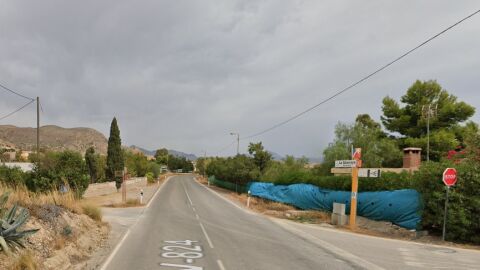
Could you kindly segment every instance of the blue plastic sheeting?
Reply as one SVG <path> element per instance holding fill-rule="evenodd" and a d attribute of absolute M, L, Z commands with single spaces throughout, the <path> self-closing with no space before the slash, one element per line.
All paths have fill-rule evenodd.
<path fill-rule="evenodd" d="M 377 220 L 389 221 L 395 224 L 408 229 L 416 229 L 421 219 L 420 213 L 422 208 L 420 195 L 417 191 L 409 189 L 404 190 L 369 192 L 362 192 L 358 193 L 357 202 L 357 214 L 370 219 Z M 350 202 L 351 192 L 343 191 L 339 191 L 325 190 L 309 184 L 275 185 L 271 183 L 255 182 L 251 182 L 250 187 L 251 195 L 267 199 L 292 205 L 302 209 L 322 210 L 331 212 L 333 207 L 334 202 L 346 204 L 346 214 L 350 213 Z"/>

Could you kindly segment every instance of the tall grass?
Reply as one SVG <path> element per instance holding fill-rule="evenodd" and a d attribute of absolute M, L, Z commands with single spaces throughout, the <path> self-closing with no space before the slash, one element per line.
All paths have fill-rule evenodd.
<path fill-rule="evenodd" d="M 73 192 L 61 193 L 55 190 L 50 191 L 45 193 L 35 193 L 30 191 L 24 186 L 9 187 L 5 185 L 0 183 L 0 194 L 6 192 L 10 192 L 9 201 L 10 204 L 14 204 L 16 203 L 25 207 L 39 205 L 52 204 L 63 207 L 75 213 L 82 214 L 82 209 L 76 200 Z"/>
<path fill-rule="evenodd" d="M 18 204 L 22 206 L 27 208 L 33 206 L 38 206 L 50 204 L 60 206 L 74 213 L 79 214 L 88 214 L 84 212 L 93 213 L 95 206 L 91 205 L 84 207 L 76 197 L 73 191 L 64 193 L 54 190 L 44 193 L 37 193 L 29 191 L 25 186 L 10 187 L 0 183 L 0 194 L 3 194 L 5 192 L 10 192 L 9 199 L 6 206 L 10 206 L 14 204 Z M 97 216 L 94 219 L 92 216 L 92 219 L 96 220 Z M 86 208 L 89 211 L 85 211 Z M 99 212 L 99 209 L 95 210 Z"/>

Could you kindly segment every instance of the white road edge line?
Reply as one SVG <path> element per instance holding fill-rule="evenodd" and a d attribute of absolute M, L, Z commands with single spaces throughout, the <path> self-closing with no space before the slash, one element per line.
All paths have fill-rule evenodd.
<path fill-rule="evenodd" d="M 204 234 L 211 249 L 215 248 L 214 247 L 211 240 L 208 235 L 202 223 L 200 221 L 199 224 Z"/>
<path fill-rule="evenodd" d="M 288 230 L 297 234 L 313 242 L 318 244 L 324 248 L 328 251 L 343 259 L 348 261 L 353 264 L 357 265 L 365 269 L 374 270 L 386 270 L 379 266 L 361 258 L 347 251 L 325 241 L 315 236 L 303 231 L 293 227 L 294 226 L 286 223 L 288 222 L 278 220 L 274 218 L 268 218 L 275 223 Z"/>
<path fill-rule="evenodd" d="M 142 211 L 137 220 L 126 232 L 107 259 L 100 269 L 101 270 L 105 270 L 111 262 L 120 248 L 123 243 L 127 238 L 130 233 L 132 228 L 137 224 L 139 219 L 143 215 L 144 211 Z M 154 200 L 158 194 L 160 190 L 164 189 L 163 188 L 166 184 L 173 176 L 171 176 L 167 178 L 167 179 L 157 190 L 150 200 L 148 204 L 146 205 L 145 209 L 150 207 L 151 204 Z"/>
<path fill-rule="evenodd" d="M 221 270 L 226 270 L 226 269 L 223 264 L 221 260 L 217 260 L 217 263 L 220 269 Z"/>
<path fill-rule="evenodd" d="M 220 198 L 237 208 L 243 211 L 248 214 L 253 215 L 257 215 L 259 214 L 250 211 L 244 208 L 243 208 L 230 200 L 226 198 L 210 188 L 202 184 L 197 182 L 198 181 L 193 181 L 204 188 L 208 190 Z"/>
<path fill-rule="evenodd" d="M 158 194 L 163 188 L 166 184 L 173 176 L 169 176 L 165 182 L 163 183 L 161 187 L 157 189 L 156 193 L 154 195 L 150 200 L 148 204 L 147 203 L 146 208 L 149 208 L 151 204 L 155 199 Z"/>
<path fill-rule="evenodd" d="M 100 269 L 101 270 L 105 270 L 108 266 L 109 264 L 112 260 L 117 252 L 130 233 L 131 232 L 129 228 L 122 238 L 113 251 L 107 259 L 103 265 Z"/>

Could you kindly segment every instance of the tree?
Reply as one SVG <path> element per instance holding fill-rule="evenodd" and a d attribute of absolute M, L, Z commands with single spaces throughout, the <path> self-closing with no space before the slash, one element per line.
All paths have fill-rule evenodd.
<path fill-rule="evenodd" d="M 351 146 L 362 148 L 362 158 L 364 167 L 400 167 L 402 160 L 402 154 L 395 140 L 387 137 L 381 128 L 380 124 L 376 122 L 367 114 L 357 116 L 355 124 L 338 123 L 335 128 L 335 140 L 324 151 L 324 162 L 319 170 L 323 175 L 328 174 L 330 169 L 334 166 L 335 160 L 351 159 Z"/>
<path fill-rule="evenodd" d="M 90 177 L 90 182 L 92 183 L 96 183 L 97 181 L 97 156 L 96 156 L 94 147 L 92 146 L 87 149 L 85 155 L 85 159 Z"/>
<path fill-rule="evenodd" d="M 166 165 L 168 161 L 168 157 L 169 153 L 167 149 L 166 148 L 163 148 L 156 150 L 155 156 L 154 156 L 157 162 L 157 163 Z"/>
<path fill-rule="evenodd" d="M 264 148 L 261 141 L 257 143 L 250 143 L 248 147 L 248 151 L 250 155 L 253 155 L 254 162 L 261 172 L 263 172 L 272 158 L 272 156 L 269 152 L 264 150 Z"/>
<path fill-rule="evenodd" d="M 147 157 L 142 153 L 134 153 L 130 151 L 126 150 L 128 151 L 124 151 L 124 155 L 125 165 L 127 168 L 130 175 L 141 177 L 144 177 L 148 170 L 149 164 Z"/>
<path fill-rule="evenodd" d="M 115 171 L 123 171 L 124 167 L 124 161 L 123 152 L 121 146 L 121 142 L 120 133 L 117 122 L 116 118 L 113 118 L 111 125 L 110 132 L 110 136 L 108 141 L 107 158 L 107 177 L 112 180 L 116 180 L 116 187 L 118 191 L 121 187 L 122 181 L 122 177 L 115 177 Z"/>
<path fill-rule="evenodd" d="M 34 191 L 47 192 L 54 190 L 58 190 L 62 185 L 67 185 L 75 192 L 78 197 L 81 197 L 89 185 L 89 179 L 87 167 L 81 154 L 68 150 L 63 152 L 46 152 L 40 160 L 40 166 L 36 167 L 31 174 L 31 177 L 26 179 L 26 184 L 29 189 Z"/>
<path fill-rule="evenodd" d="M 435 108 L 436 114 L 429 119 L 429 123 L 431 138 L 430 148 L 432 149 L 431 160 L 439 160 L 443 154 L 455 147 L 462 144 L 464 135 L 462 135 L 463 130 L 460 124 L 466 121 L 475 113 L 475 108 L 461 101 L 458 101 L 456 97 L 450 94 L 435 81 L 421 81 L 417 80 L 407 91 L 407 93 L 401 97 L 401 102 L 405 104 L 402 108 L 395 100 L 387 96 L 383 100 L 383 104 L 382 108 L 383 114 L 381 118 L 384 125 L 390 132 L 398 133 L 404 137 L 400 139 L 401 146 L 412 146 L 421 147 L 425 149 L 427 145 L 427 117 L 424 117 L 427 107 Z"/>

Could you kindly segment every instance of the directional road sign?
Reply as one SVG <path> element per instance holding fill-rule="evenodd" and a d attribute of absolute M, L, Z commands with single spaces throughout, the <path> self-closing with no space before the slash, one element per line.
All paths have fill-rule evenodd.
<path fill-rule="evenodd" d="M 374 169 L 360 168 L 359 171 L 358 176 L 361 177 L 370 177 L 377 178 L 381 176 L 381 170 L 379 169 Z"/>
<path fill-rule="evenodd" d="M 355 160 L 338 160 L 336 161 L 335 162 L 335 167 L 338 168 L 351 168 L 356 167 L 357 163 L 357 161 Z"/>

